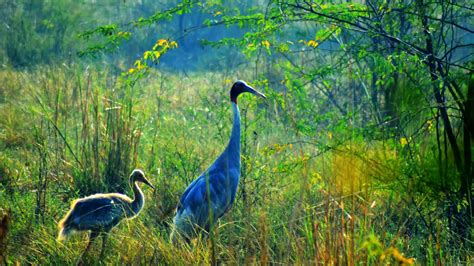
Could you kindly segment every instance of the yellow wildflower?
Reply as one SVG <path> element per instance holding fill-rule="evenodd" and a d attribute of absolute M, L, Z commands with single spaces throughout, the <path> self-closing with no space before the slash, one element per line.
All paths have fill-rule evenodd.
<path fill-rule="evenodd" d="M 328 138 L 331 139 L 333 138 L 333 134 L 330 130 L 327 134 Z"/>
<path fill-rule="evenodd" d="M 126 31 L 125 32 L 121 31 L 116 34 L 119 36 L 124 36 L 122 37 L 126 38 L 130 37 L 131 33 Z"/>
<path fill-rule="evenodd" d="M 170 47 L 173 48 L 178 48 L 178 46 L 177 42 L 173 41 L 171 42 L 170 43 Z"/>
<path fill-rule="evenodd" d="M 315 48 L 319 45 L 319 43 L 313 40 L 311 40 L 307 42 L 307 46 L 309 46 Z"/>
<path fill-rule="evenodd" d="M 150 58 L 151 56 L 151 52 L 150 51 L 146 51 L 144 54 L 144 59 L 146 60 Z"/>
<path fill-rule="evenodd" d="M 140 60 L 136 60 L 134 64 L 136 66 L 136 70 L 138 71 L 143 69 L 146 67 L 146 63 L 145 65 L 142 65 L 142 61 Z"/>
<path fill-rule="evenodd" d="M 268 40 L 265 40 L 261 42 L 262 45 L 266 47 L 266 49 L 269 49 L 270 45 L 270 44 Z"/>
<path fill-rule="evenodd" d="M 433 121 L 431 120 L 429 120 L 426 122 L 428 126 L 428 130 L 431 131 L 432 131 L 433 127 Z"/>
<path fill-rule="evenodd" d="M 157 42 L 158 46 L 168 46 L 168 41 L 165 39 L 159 39 Z"/>
<path fill-rule="evenodd" d="M 407 138 L 403 137 L 400 139 L 400 145 L 401 143 L 402 147 L 408 144 L 408 142 Z"/>

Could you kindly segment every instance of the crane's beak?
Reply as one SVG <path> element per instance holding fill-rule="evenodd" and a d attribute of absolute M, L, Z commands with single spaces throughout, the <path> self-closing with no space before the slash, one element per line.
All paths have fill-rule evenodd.
<path fill-rule="evenodd" d="M 260 93 L 260 92 L 256 90 L 252 87 L 250 85 L 246 84 L 245 87 L 247 92 L 249 92 L 257 96 L 259 96 L 265 99 L 266 99 L 266 96 L 262 93 Z"/>
<path fill-rule="evenodd" d="M 155 188 L 144 176 L 142 181 L 144 181 L 142 182 L 149 186 L 153 189 L 155 189 Z"/>

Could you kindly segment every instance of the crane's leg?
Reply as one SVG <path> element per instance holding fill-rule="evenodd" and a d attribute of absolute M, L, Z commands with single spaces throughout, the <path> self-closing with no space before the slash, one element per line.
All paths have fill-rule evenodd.
<path fill-rule="evenodd" d="M 78 265 L 83 265 L 83 261 L 84 257 L 88 252 L 92 244 L 99 234 L 98 232 L 91 231 L 86 249 L 85 249 L 80 258 L 79 261 Z"/>
<path fill-rule="evenodd" d="M 104 259 L 103 258 L 104 252 L 106 247 L 106 243 L 108 236 L 108 232 L 103 232 L 102 235 L 102 249 L 100 255 L 100 260 Z"/>
<path fill-rule="evenodd" d="M 99 234 L 100 233 L 96 232 L 92 231 L 90 234 L 89 239 L 89 241 L 85 251 L 84 250 L 83 256 L 88 252 L 92 244 L 95 240 Z"/>

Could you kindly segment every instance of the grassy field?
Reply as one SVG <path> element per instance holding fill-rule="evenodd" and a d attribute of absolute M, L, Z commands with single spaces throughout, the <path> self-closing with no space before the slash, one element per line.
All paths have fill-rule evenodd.
<path fill-rule="evenodd" d="M 297 107 L 298 98 L 282 91 L 270 90 L 264 82 L 254 82 L 255 87 L 268 96 L 267 102 L 246 94 L 239 100 L 242 116 L 242 177 L 235 205 L 220 221 L 215 231 L 215 245 L 206 239 L 198 240 L 188 247 L 176 248 L 169 243 L 170 226 L 177 201 L 186 186 L 220 154 L 229 139 L 232 117 L 228 94 L 233 81 L 238 78 L 251 77 L 250 73 L 194 73 L 189 75 L 155 71 L 132 88 L 126 86 L 109 70 L 70 65 L 25 71 L 0 70 L 0 211 L 11 218 L 4 244 L 4 257 L 0 264 L 76 264 L 87 243 L 87 234 L 76 234 L 66 243 L 57 242 L 57 224 L 75 198 L 99 192 L 123 192 L 129 195 L 128 176 L 133 168 L 142 168 L 156 188 L 155 192 L 145 186 L 146 203 L 143 212 L 135 219 L 123 222 L 111 231 L 104 261 L 99 262 L 100 243 L 96 242 L 85 261 L 92 264 L 210 264 L 214 248 L 217 262 L 228 264 L 328 264 L 332 265 L 427 264 L 444 264 L 473 263 L 470 251 L 450 244 L 453 237 L 442 219 L 429 226 L 435 231 L 419 230 L 426 222 L 422 218 L 443 211 L 429 205 L 429 197 L 425 195 L 407 196 L 412 186 L 423 186 L 422 182 L 413 183 L 405 176 L 410 165 L 405 142 L 395 139 L 367 142 L 348 121 L 336 121 L 329 117 L 302 117 Z M 420 169 L 428 171 L 434 162 L 426 158 Z M 306 129 L 300 121 L 312 122 L 314 128 Z"/>

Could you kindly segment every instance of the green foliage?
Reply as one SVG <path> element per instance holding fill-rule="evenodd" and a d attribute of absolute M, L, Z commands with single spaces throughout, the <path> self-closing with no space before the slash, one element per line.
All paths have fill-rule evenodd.
<path fill-rule="evenodd" d="M 2 184 L 1 209 L 11 209 L 17 219 L 10 231 L 8 261 L 31 261 L 37 263 L 76 263 L 87 238 L 81 233 L 64 245 L 55 241 L 56 223 L 67 210 L 69 204 L 74 198 L 100 191 L 128 191 L 125 180 L 131 168 L 142 167 L 157 187 L 155 194 L 146 189 L 147 205 L 139 218 L 122 224 L 112 232 L 106 261 L 113 264 L 124 261 L 146 263 L 187 263 L 198 261 L 207 264 L 210 260 L 210 246 L 201 242 L 192 248 L 179 251 L 182 256 L 173 256 L 177 251 L 168 243 L 169 225 L 179 194 L 221 151 L 230 132 L 231 117 L 225 95 L 210 93 L 218 89 L 224 93 L 231 84 L 218 82 L 225 80 L 219 73 L 185 78 L 164 72 L 154 72 L 131 89 L 120 85 L 112 90 L 105 86 L 107 74 L 71 66 L 71 70 L 36 71 L 31 78 L 20 80 L 15 72 L 7 75 L 31 93 L 29 97 L 17 98 L 18 114 L 25 105 L 35 110 L 29 122 L 43 126 L 37 133 L 47 154 L 46 165 L 41 166 L 38 153 L 28 147 L 38 145 L 38 137 L 25 139 L 28 143 L 18 150 L 3 154 L 2 172 L 10 179 Z M 336 261 L 339 256 L 345 261 L 409 261 L 411 256 L 424 261 L 425 242 L 413 243 L 407 230 L 420 230 L 421 223 L 412 222 L 409 229 L 403 219 L 420 219 L 409 210 L 397 208 L 405 196 L 387 201 L 387 189 L 399 190 L 396 180 L 405 177 L 403 147 L 399 142 L 367 144 L 363 137 L 353 137 L 344 142 L 346 120 L 333 128 L 324 122 L 333 115 L 315 116 L 328 129 L 314 137 L 314 127 L 305 129 L 310 122 L 297 113 L 307 113 L 313 104 L 300 93 L 309 93 L 297 82 L 288 84 L 288 94 L 295 96 L 282 98 L 272 97 L 265 106 L 259 106 L 249 97 L 241 98 L 243 121 L 253 121 L 244 127 L 243 153 L 244 173 L 236 206 L 221 222 L 217 231 L 218 261 L 239 263 L 268 260 L 273 262 Z M 41 190 L 45 203 L 38 206 L 43 211 L 37 212 L 36 196 L 29 189 Z M 319 139 L 316 143 L 301 141 L 301 135 Z M 279 121 L 272 110 L 273 105 L 279 106 Z M 452 254 L 446 241 L 441 244 L 446 253 Z M 48 169 L 46 176 L 39 179 L 41 167 Z M 37 80 L 56 80 L 40 86 Z M 17 254 L 26 247 L 33 252 Z M 31 132 L 19 130 L 19 134 L 28 136 Z M 265 89 L 265 81 L 254 84 Z M 89 260 L 99 251 L 92 250 Z M 367 238 L 371 233 L 379 239 Z M 66 85 L 68 90 L 57 90 Z M 372 247 L 376 243 L 377 251 Z"/>

